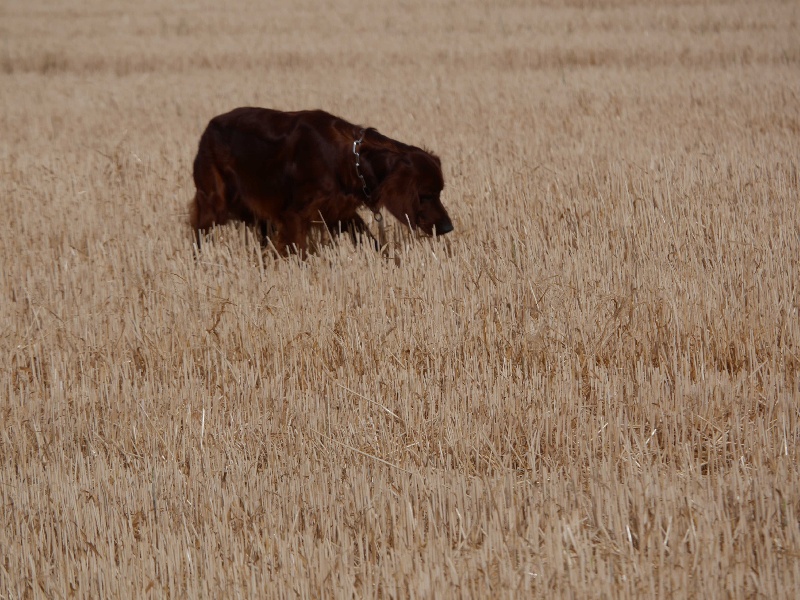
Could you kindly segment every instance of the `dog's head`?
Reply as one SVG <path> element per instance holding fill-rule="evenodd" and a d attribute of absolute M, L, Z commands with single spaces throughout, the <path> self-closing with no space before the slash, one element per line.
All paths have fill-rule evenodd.
<path fill-rule="evenodd" d="M 448 233 L 454 229 L 451 219 L 441 201 L 441 195 L 444 185 L 440 159 L 434 155 L 421 149 L 414 149 L 397 157 L 387 176 L 376 191 L 377 206 L 385 206 L 387 210 L 401 222 L 428 235 L 442 235 Z"/>

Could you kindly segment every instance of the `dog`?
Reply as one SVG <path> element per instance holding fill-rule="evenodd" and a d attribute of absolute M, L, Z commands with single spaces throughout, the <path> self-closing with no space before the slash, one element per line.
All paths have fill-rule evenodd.
<path fill-rule="evenodd" d="M 285 112 L 265 108 L 243 107 L 212 118 L 201 137 L 192 172 L 197 192 L 192 202 L 190 221 L 200 245 L 201 234 L 213 226 L 236 220 L 264 226 L 268 222 L 276 229 L 275 248 L 284 256 L 293 250 L 305 257 L 310 227 L 321 219 L 333 234 L 346 230 L 368 232 L 367 227 L 356 210 L 364 205 L 378 216 L 383 207 L 404 225 L 428 235 L 445 235 L 455 228 L 440 198 L 444 185 L 440 159 L 426 150 L 388 138 L 372 128 L 361 127 L 321 110 Z"/>

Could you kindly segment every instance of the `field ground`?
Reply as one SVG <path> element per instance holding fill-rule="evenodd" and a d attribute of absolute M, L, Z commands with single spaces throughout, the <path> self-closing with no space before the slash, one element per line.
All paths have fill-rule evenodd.
<path fill-rule="evenodd" d="M 791 597 L 800 587 L 800 8 L 796 2 L 433 2 L 56 2 L 7 0 L 0 8 L 0 598 L 129 597 Z M 243 226 L 219 228 L 196 261 L 186 220 L 193 191 L 191 165 L 199 136 L 211 116 L 245 104 L 291 109 L 320 107 L 440 155 L 447 183 L 443 198 L 457 229 L 445 240 L 412 240 L 393 224 L 393 261 L 350 243 L 325 244 L 306 261 L 272 258 Z"/>

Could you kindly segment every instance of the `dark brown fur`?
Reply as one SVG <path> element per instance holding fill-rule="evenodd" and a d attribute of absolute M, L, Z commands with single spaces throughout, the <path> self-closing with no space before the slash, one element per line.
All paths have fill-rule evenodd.
<path fill-rule="evenodd" d="M 277 230 L 276 247 L 283 254 L 293 247 L 305 254 L 309 227 L 321 219 L 334 233 L 348 229 L 367 230 L 356 209 L 363 204 L 373 211 L 384 207 L 400 221 L 429 235 L 447 233 L 454 228 L 439 198 L 444 185 L 440 160 L 429 152 L 391 139 L 372 129 L 365 129 L 360 147 L 360 170 L 365 179 L 370 196 L 366 195 L 357 174 L 353 143 L 361 137 L 363 128 L 320 110 L 289 112 L 260 108 L 243 107 L 213 118 L 201 137 L 193 173 L 197 191 L 191 207 L 191 226 L 200 234 L 216 224 L 221 225 L 232 219 L 253 223 L 271 222 Z"/>

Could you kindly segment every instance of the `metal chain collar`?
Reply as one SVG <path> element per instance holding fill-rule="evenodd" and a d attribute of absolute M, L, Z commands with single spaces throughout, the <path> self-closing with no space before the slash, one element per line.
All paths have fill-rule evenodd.
<path fill-rule="evenodd" d="M 364 177 L 360 170 L 360 153 L 359 151 L 364 139 L 365 129 L 360 129 L 360 138 L 353 142 L 353 153 L 356 157 L 355 166 L 357 175 L 361 182 L 364 195 L 368 201 L 372 200 Z M 380 221 L 381 216 L 379 211 L 373 210 L 377 221 Z"/>
<path fill-rule="evenodd" d="M 356 173 L 362 184 L 362 188 L 369 205 L 371 198 L 365 179 L 360 170 L 360 148 L 363 142 L 366 129 L 362 128 L 359 133 L 360 137 L 353 142 L 353 153 L 356 157 L 355 161 Z M 383 249 L 386 243 L 385 232 L 382 215 L 379 208 L 374 207 L 370 207 L 373 213 L 374 218 L 379 226 L 379 244 Z"/>

